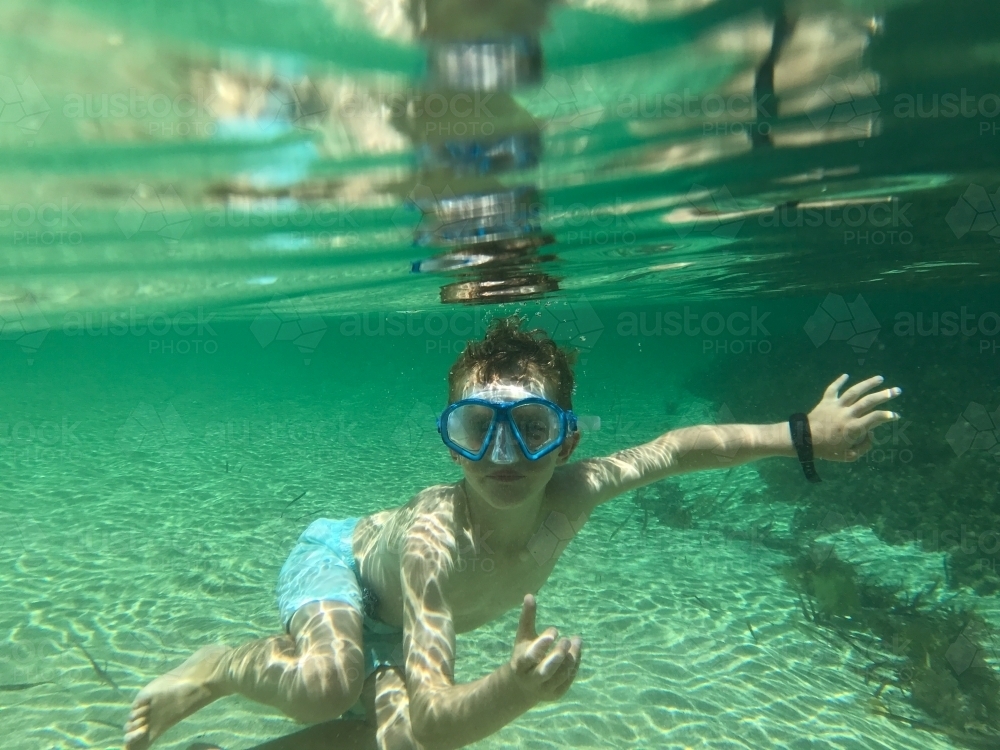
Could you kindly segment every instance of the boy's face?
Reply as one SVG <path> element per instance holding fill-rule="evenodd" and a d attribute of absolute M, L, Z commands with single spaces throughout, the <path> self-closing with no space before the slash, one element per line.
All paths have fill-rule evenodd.
<path fill-rule="evenodd" d="M 512 445 L 513 461 L 508 463 L 497 463 L 493 461 L 494 446 L 499 435 L 495 434 L 482 459 L 475 462 L 451 450 L 452 459 L 462 467 L 467 483 L 492 506 L 498 509 L 513 507 L 543 491 L 551 478 L 555 468 L 568 460 L 579 441 L 579 433 L 570 433 L 559 447 L 533 462 L 527 458 L 511 434 L 508 426 L 508 444 Z M 538 376 L 530 375 L 516 379 L 506 378 L 487 382 L 471 377 L 465 383 L 459 398 L 468 398 L 476 394 L 491 400 L 514 400 L 533 396 L 555 401 L 553 384 Z"/>

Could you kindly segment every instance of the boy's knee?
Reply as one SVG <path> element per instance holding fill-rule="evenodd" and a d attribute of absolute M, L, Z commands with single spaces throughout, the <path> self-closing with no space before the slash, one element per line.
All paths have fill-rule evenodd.
<path fill-rule="evenodd" d="M 359 658 L 342 659 L 307 657 L 299 663 L 295 688 L 292 692 L 290 711 L 292 717 L 303 723 L 318 723 L 339 717 L 353 706 L 360 698 L 364 682 L 363 661 Z"/>

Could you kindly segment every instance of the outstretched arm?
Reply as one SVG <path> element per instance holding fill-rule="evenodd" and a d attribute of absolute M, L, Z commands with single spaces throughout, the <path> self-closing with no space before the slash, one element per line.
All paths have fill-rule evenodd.
<path fill-rule="evenodd" d="M 566 467 L 568 489 L 592 507 L 628 491 L 673 475 L 706 469 L 726 468 L 770 456 L 796 456 L 788 422 L 763 425 L 702 425 L 673 430 L 648 443 L 621 451 L 611 456 L 584 460 Z M 868 393 L 883 382 L 882 376 L 870 378 L 840 392 L 850 376 L 843 375 L 828 386 L 818 405 L 808 414 L 815 457 L 834 461 L 854 461 L 871 449 L 871 431 L 883 423 L 900 419 L 897 413 L 874 408 L 901 394 L 899 387 Z"/>

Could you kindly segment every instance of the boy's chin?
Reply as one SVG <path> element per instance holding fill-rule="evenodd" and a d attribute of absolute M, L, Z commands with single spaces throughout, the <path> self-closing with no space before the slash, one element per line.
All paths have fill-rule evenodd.
<path fill-rule="evenodd" d="M 528 498 L 532 484 L 526 477 L 518 481 L 505 482 L 497 481 L 488 476 L 477 478 L 476 484 L 484 498 L 490 503 L 499 507 L 509 507 L 519 504 Z"/>

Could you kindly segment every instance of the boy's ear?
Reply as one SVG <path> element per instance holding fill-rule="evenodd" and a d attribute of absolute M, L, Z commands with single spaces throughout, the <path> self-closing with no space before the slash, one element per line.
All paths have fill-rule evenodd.
<path fill-rule="evenodd" d="M 559 449 L 558 454 L 558 463 L 561 464 L 566 462 L 570 457 L 580 442 L 581 436 L 581 432 L 577 430 L 567 437 Z"/>

